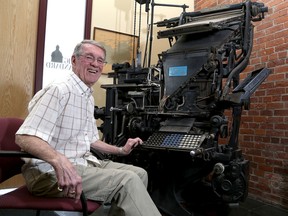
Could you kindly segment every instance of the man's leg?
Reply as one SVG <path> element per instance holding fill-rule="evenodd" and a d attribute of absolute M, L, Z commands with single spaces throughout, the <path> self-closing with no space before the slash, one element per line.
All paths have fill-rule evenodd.
<path fill-rule="evenodd" d="M 146 186 L 140 178 L 139 174 L 143 176 L 144 182 L 147 182 L 147 177 L 144 176 L 148 174 L 143 174 L 140 167 L 139 169 L 129 165 L 122 164 L 111 162 L 103 163 L 103 168 L 97 167 L 81 167 L 78 170 L 82 177 L 83 185 L 83 189 L 88 199 L 106 202 L 107 203 L 115 202 L 118 208 L 122 209 L 125 213 L 126 216 L 161 216 L 158 210 L 147 191 Z M 137 175 L 134 169 L 138 170 Z M 117 167 L 115 170 L 115 166 Z"/>
<path fill-rule="evenodd" d="M 148 176 L 147 172 L 143 168 L 136 166 L 131 165 L 122 163 L 114 162 L 110 160 L 105 160 L 101 161 L 101 167 L 105 169 L 113 169 L 128 170 L 132 171 L 138 175 L 142 181 L 146 188 L 147 188 L 148 184 Z"/>

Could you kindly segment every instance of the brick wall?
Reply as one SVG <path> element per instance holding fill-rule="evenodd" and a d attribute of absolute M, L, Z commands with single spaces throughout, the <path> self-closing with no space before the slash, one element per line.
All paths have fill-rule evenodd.
<path fill-rule="evenodd" d="M 261 0 L 269 9 L 265 19 L 260 22 L 255 22 L 255 31 L 253 51 L 250 60 L 250 64 L 240 77 L 244 77 L 246 73 L 263 67 L 271 68 L 272 72 L 268 78 L 257 90 L 252 97 L 250 110 L 243 112 L 242 122 L 240 132 L 239 142 L 245 156 L 251 162 L 250 171 L 249 196 L 253 197 L 268 203 L 288 208 L 288 80 L 288 5 L 288 0 Z M 240 0 L 195 0 L 195 11 L 208 7 L 224 4 L 240 3 Z"/>

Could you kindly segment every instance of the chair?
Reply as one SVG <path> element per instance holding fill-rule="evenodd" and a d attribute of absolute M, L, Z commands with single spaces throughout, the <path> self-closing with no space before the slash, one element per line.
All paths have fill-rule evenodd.
<path fill-rule="evenodd" d="M 83 216 L 87 216 L 93 212 L 102 205 L 101 204 L 90 200 L 86 200 L 84 193 L 82 191 L 81 198 L 81 202 L 75 203 L 74 199 L 68 198 L 53 198 L 41 197 L 35 196 L 30 193 L 25 185 L 20 187 L 15 190 L 3 195 L 0 195 L 0 209 L 25 209 L 36 210 L 36 215 L 39 216 L 41 210 L 64 211 L 68 211 L 83 212 Z M 21 151 L 20 147 L 15 143 L 15 133 L 24 121 L 22 119 L 14 118 L 0 118 L 0 183 L 17 174 L 21 173 L 21 167 L 24 163 L 20 157 L 34 157 Z"/>

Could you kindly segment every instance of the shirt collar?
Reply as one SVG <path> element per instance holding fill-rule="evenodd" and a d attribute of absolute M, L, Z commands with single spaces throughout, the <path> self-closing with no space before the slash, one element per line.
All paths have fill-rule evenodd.
<path fill-rule="evenodd" d="M 71 73 L 72 81 L 75 86 L 79 91 L 80 93 L 84 95 L 91 96 L 93 92 L 93 89 L 92 88 L 87 86 L 74 72 Z"/>

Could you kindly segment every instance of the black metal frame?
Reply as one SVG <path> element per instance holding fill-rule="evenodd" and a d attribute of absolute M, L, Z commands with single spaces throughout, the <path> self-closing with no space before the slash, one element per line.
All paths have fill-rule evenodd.
<path fill-rule="evenodd" d="M 106 90 L 106 106 L 102 108 L 95 107 L 95 118 L 101 118 L 104 122 L 99 128 L 103 133 L 103 138 L 106 142 L 119 146 L 123 145 L 128 137 L 139 136 L 145 141 L 142 147 L 135 149 L 129 157 L 112 158 L 123 162 L 141 166 L 147 170 L 149 175 L 149 191 L 156 205 L 164 212 L 169 215 L 191 215 L 197 206 L 190 205 L 192 203 L 203 204 L 197 200 L 193 200 L 193 195 L 198 197 L 203 194 L 203 203 L 210 199 L 212 190 L 214 202 L 235 203 L 245 200 L 248 193 L 249 163 L 242 154 L 238 141 L 242 109 L 249 109 L 250 97 L 271 72 L 266 68 L 254 71 L 242 82 L 239 75 L 247 66 L 253 46 L 253 21 L 262 20 L 267 9 L 262 3 L 247 1 L 243 3 L 208 9 L 190 13 L 183 11 L 179 17 L 156 23 L 157 27 L 166 27 L 166 30 L 158 31 L 158 38 L 168 38 L 171 48 L 158 55 L 159 60 L 156 66 L 140 67 L 131 67 L 129 63 L 119 64 L 114 64 L 112 68 L 114 72 L 109 73 L 108 77 L 113 78 L 113 84 L 100 86 Z M 168 146 L 158 134 L 164 132 L 170 135 L 178 134 L 205 137 L 198 143 L 201 147 L 181 149 L 177 146 Z M 230 131 L 225 113 L 226 109 L 232 109 Z M 150 138 L 155 136 L 160 139 L 159 146 L 149 142 Z M 220 138 L 226 138 L 226 144 L 219 143 Z M 151 1 L 152 9 L 158 5 Z M 187 133 L 187 124 L 190 128 Z M 152 42 L 150 37 L 150 46 Z"/>

